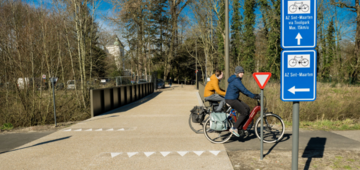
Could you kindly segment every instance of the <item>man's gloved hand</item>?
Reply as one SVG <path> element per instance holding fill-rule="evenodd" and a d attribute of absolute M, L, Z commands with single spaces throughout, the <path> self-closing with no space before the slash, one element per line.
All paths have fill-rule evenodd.
<path fill-rule="evenodd" d="M 255 94 L 254 100 L 255 99 L 261 99 L 261 96 L 259 94 Z"/>

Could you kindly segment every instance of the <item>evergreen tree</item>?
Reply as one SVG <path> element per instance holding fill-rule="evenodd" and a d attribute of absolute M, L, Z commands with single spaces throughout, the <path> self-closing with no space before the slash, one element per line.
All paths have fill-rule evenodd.
<path fill-rule="evenodd" d="M 270 30 L 268 33 L 268 45 L 267 49 L 266 54 L 267 61 L 266 70 L 272 73 L 272 78 L 276 79 L 280 79 L 280 55 L 281 51 L 280 40 L 280 8 L 281 0 L 276 0 L 273 5 L 272 15 L 273 16 L 269 18 L 270 22 Z"/>
<path fill-rule="evenodd" d="M 255 55 L 255 48 L 256 50 L 255 43 L 256 38 L 254 34 L 255 17 L 256 19 L 255 10 L 256 4 L 255 0 L 245 0 L 245 5 L 244 16 L 245 14 L 244 22 L 245 26 L 244 41 L 244 55 L 242 62 L 245 70 L 248 71 L 253 72 L 255 68 L 255 63 L 254 59 Z"/>
<path fill-rule="evenodd" d="M 240 4 L 239 0 L 234 0 L 233 3 L 233 11 L 234 11 L 232 19 L 231 32 L 231 52 L 233 60 L 232 61 L 236 62 L 240 60 L 241 60 L 241 43 L 242 27 L 241 29 L 242 23 L 242 16 L 240 12 L 241 5 Z"/>
<path fill-rule="evenodd" d="M 165 13 L 166 13 L 166 8 L 168 7 L 167 0 L 155 0 L 151 2 L 150 15 L 150 20 L 151 24 L 149 24 L 149 26 L 151 30 L 149 33 L 151 37 L 151 42 L 155 45 L 156 49 L 152 52 L 154 53 L 156 57 L 164 57 L 162 52 L 163 50 L 164 38 L 164 34 L 166 26 L 168 19 Z"/>
<path fill-rule="evenodd" d="M 323 0 L 319 0 L 318 2 L 317 15 L 317 24 L 318 32 L 317 30 L 318 40 L 318 44 L 316 48 L 314 49 L 316 49 L 318 53 L 317 58 L 317 68 L 319 74 L 320 72 L 320 77 L 323 78 L 323 71 L 325 63 L 326 55 L 326 45 L 324 29 L 324 13 L 325 9 L 324 6 L 324 2 Z"/>
<path fill-rule="evenodd" d="M 334 32 L 335 34 L 334 23 L 332 19 L 330 23 L 329 21 L 329 24 L 326 37 L 327 50 L 326 51 L 326 58 L 324 66 L 323 77 L 326 78 L 330 78 L 330 72 L 333 65 L 334 54 L 335 46 L 335 39 Z"/>

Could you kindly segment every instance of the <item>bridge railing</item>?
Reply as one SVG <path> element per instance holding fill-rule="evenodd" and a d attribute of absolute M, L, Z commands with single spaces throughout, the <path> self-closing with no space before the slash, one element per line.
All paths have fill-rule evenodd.
<path fill-rule="evenodd" d="M 154 83 L 142 83 L 144 84 L 128 85 L 121 86 L 99 89 L 92 89 L 90 90 L 91 112 L 91 116 L 94 117 L 114 109 L 125 105 L 140 99 L 154 92 Z"/>

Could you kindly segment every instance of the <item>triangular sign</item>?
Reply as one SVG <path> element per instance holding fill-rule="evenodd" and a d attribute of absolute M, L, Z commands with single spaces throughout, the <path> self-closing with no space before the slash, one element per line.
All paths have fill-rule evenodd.
<path fill-rule="evenodd" d="M 256 72 L 258 73 L 253 73 L 253 76 L 260 89 L 264 89 L 271 76 L 271 73 L 269 72 Z"/>

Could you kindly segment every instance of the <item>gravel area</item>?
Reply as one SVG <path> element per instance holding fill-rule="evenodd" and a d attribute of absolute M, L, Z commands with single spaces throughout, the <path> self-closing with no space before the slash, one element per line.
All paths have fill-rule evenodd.
<path fill-rule="evenodd" d="M 360 151 L 344 151 L 339 150 L 335 151 L 307 151 L 304 154 L 304 150 L 299 150 L 298 170 L 307 170 L 342 170 L 351 169 L 356 170 L 360 169 Z M 235 170 L 287 170 L 291 169 L 292 160 L 292 151 L 273 150 L 267 155 L 265 155 L 264 159 L 260 160 L 260 151 L 244 150 L 242 151 L 234 151 L 228 152 L 229 157 Z M 264 151 L 265 154 L 268 151 Z"/>

